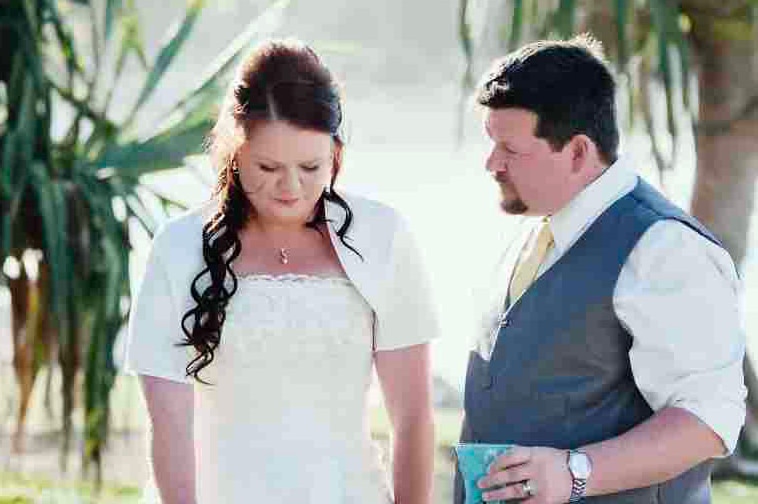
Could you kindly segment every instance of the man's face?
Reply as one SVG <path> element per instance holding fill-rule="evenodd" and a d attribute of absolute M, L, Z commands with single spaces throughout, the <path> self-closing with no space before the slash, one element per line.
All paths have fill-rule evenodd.
<path fill-rule="evenodd" d="M 576 177 L 572 176 L 571 150 L 568 144 L 561 150 L 555 151 L 546 139 L 536 138 L 537 115 L 530 111 L 518 108 L 493 109 L 488 107 L 485 118 L 485 129 L 492 142 L 491 150 L 486 163 L 486 167 L 500 187 L 502 197 L 501 206 L 506 213 L 543 216 L 554 213 L 565 205 L 578 190 Z"/>

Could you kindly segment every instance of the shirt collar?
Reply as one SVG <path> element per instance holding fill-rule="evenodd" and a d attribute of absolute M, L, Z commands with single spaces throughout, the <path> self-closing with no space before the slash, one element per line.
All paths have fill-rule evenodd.
<path fill-rule="evenodd" d="M 637 183 L 638 177 L 625 158 L 620 158 L 610 166 L 594 181 L 587 186 L 566 205 L 550 217 L 548 221 L 553 234 L 556 248 L 561 254 L 568 250 L 589 226 L 609 207 L 624 195 L 633 190 Z"/>

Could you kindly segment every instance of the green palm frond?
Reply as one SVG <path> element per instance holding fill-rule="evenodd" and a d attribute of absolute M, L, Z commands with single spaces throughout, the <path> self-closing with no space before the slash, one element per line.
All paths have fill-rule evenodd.
<path fill-rule="evenodd" d="M 185 13 L 183 20 L 171 26 L 155 61 L 151 67 L 137 100 L 124 124 L 126 130 L 130 127 L 137 113 L 156 89 L 162 78 L 174 60 L 191 33 L 199 14 L 205 4 L 205 0 L 192 0 Z"/>
<path fill-rule="evenodd" d="M 513 0 L 512 23 L 509 32 L 510 33 L 508 41 L 508 45 L 509 51 L 513 50 L 518 46 L 522 39 L 522 33 L 524 22 L 524 0 Z"/>
<path fill-rule="evenodd" d="M 116 20 L 120 17 L 123 7 L 123 0 L 106 0 L 104 36 L 105 41 L 108 41 L 111 37 Z"/>
<path fill-rule="evenodd" d="M 576 0 L 560 0 L 559 5 L 554 15 L 553 23 L 558 34 L 562 38 L 570 38 L 574 32 L 576 11 Z"/>
<path fill-rule="evenodd" d="M 177 112 L 183 120 L 194 111 L 207 106 L 209 98 L 215 99 L 220 92 L 219 83 L 229 77 L 229 73 L 243 55 L 250 50 L 251 42 L 271 34 L 281 25 L 286 10 L 292 0 L 276 0 L 269 5 L 259 16 L 255 17 L 241 33 L 235 37 L 232 41 L 208 66 L 207 72 L 201 77 L 196 85 L 167 112 L 168 121 L 178 121 Z"/>
<path fill-rule="evenodd" d="M 181 167 L 187 155 L 201 153 L 205 136 L 212 125 L 221 97 L 220 83 L 255 39 L 269 34 L 280 25 L 289 0 L 273 1 L 209 66 L 208 73 L 185 95 L 168 108 L 165 122 L 137 138 L 132 131 L 138 115 L 162 83 L 190 36 L 204 5 L 204 0 L 189 0 L 181 20 L 171 28 L 154 61 L 148 65 L 134 0 L 78 1 L 77 9 L 87 11 L 92 48 L 84 54 L 78 50 L 87 46 L 69 24 L 66 14 L 57 11 L 57 3 L 45 0 L 10 0 L 0 13 L 0 98 L 0 260 L 26 249 L 40 249 L 50 293 L 45 295 L 54 335 L 64 379 L 63 396 L 64 447 L 69 444 L 77 372 L 84 375 L 85 462 L 95 462 L 100 477 L 100 454 L 108 432 L 108 399 L 116 371 L 112 355 L 115 338 L 124 323 L 131 291 L 129 283 L 130 222 L 137 222 L 151 234 L 165 217 L 165 206 L 180 204 L 143 185 L 140 178 L 145 173 Z M 113 117 L 108 108 L 127 59 L 134 57 L 145 74 L 135 102 L 123 121 Z M 59 106 L 75 111 L 61 139 L 52 139 L 51 121 Z M 111 76 L 102 76 L 99 60 L 106 53 L 117 57 Z M 160 205 L 148 204 L 144 198 L 155 198 Z"/>
<path fill-rule="evenodd" d="M 667 169 L 675 163 L 682 133 L 681 120 L 677 120 L 677 111 L 681 108 L 689 113 L 690 128 L 694 123 L 695 112 L 692 108 L 690 85 L 693 67 L 688 29 L 690 23 L 678 0 L 613 0 L 608 6 L 603 2 L 591 2 L 587 0 L 489 0 L 500 9 L 508 9 L 511 14 L 505 26 L 500 27 L 507 43 L 503 50 L 513 50 L 520 44 L 534 39 L 556 36 L 568 38 L 580 31 L 585 31 L 593 27 L 577 25 L 577 19 L 588 19 L 588 13 L 606 11 L 610 17 L 600 18 L 616 24 L 611 31 L 608 26 L 601 27 L 604 33 L 613 33 L 614 39 L 602 41 L 616 49 L 608 56 L 612 58 L 626 88 L 629 107 L 627 115 L 629 119 L 628 126 L 632 128 L 636 115 L 642 115 L 653 144 L 654 156 L 661 171 Z M 642 88 L 649 84 L 638 80 L 639 74 L 661 85 L 665 110 L 665 126 L 652 128 L 656 117 L 648 107 L 652 104 Z M 468 65 L 472 66 L 478 49 L 477 42 L 459 30 L 459 37 L 463 53 Z M 655 131 L 663 129 L 671 139 L 672 151 L 666 156 Z M 463 0 L 458 11 L 464 13 L 475 0 Z M 466 79 L 463 86 L 469 86 L 472 79 Z"/>

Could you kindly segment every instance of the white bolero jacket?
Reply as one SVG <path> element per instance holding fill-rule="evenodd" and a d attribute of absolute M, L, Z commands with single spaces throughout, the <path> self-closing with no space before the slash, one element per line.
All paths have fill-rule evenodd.
<path fill-rule="evenodd" d="M 330 238 L 347 277 L 373 310 L 375 351 L 391 350 L 428 342 L 439 335 L 438 321 L 431 299 L 427 275 L 414 240 L 403 218 L 391 207 L 365 198 L 347 195 L 345 199 L 353 213 L 353 219 L 345 240 L 359 252 L 360 257 L 343 244 L 336 232 L 347 217 L 341 206 L 327 202 L 326 213 Z M 133 300 L 129 320 L 125 362 L 126 371 L 188 383 L 194 382 L 185 375 L 185 369 L 195 349 L 175 345 L 186 338 L 181 329 L 182 316 L 195 305 L 190 294 L 190 287 L 195 276 L 205 268 L 202 252 L 202 227 L 215 208 L 210 204 L 186 213 L 167 222 L 155 235 L 141 284 Z"/>

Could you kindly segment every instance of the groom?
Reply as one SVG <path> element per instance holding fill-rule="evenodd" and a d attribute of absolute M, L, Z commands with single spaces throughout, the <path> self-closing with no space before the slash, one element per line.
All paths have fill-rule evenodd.
<path fill-rule="evenodd" d="M 711 459 L 733 452 L 745 413 L 742 365 L 745 343 L 738 317 L 738 277 L 730 257 L 710 232 L 637 176 L 633 165 L 617 153 L 619 139 L 614 102 L 614 82 L 596 41 L 585 36 L 569 40 L 532 43 L 496 62 L 476 92 L 478 101 L 484 108 L 486 130 L 493 143 L 485 166 L 501 189 L 502 207 L 507 213 L 534 216 L 535 226 L 506 252 L 494 287 L 499 291 L 476 349 L 471 352 L 467 373 L 462 442 L 516 444 L 515 448 L 495 461 L 479 483 L 486 501 L 529 498 L 530 503 L 576 502 L 709 504 Z M 460 474 L 456 475 L 456 504 L 465 502 Z"/>

